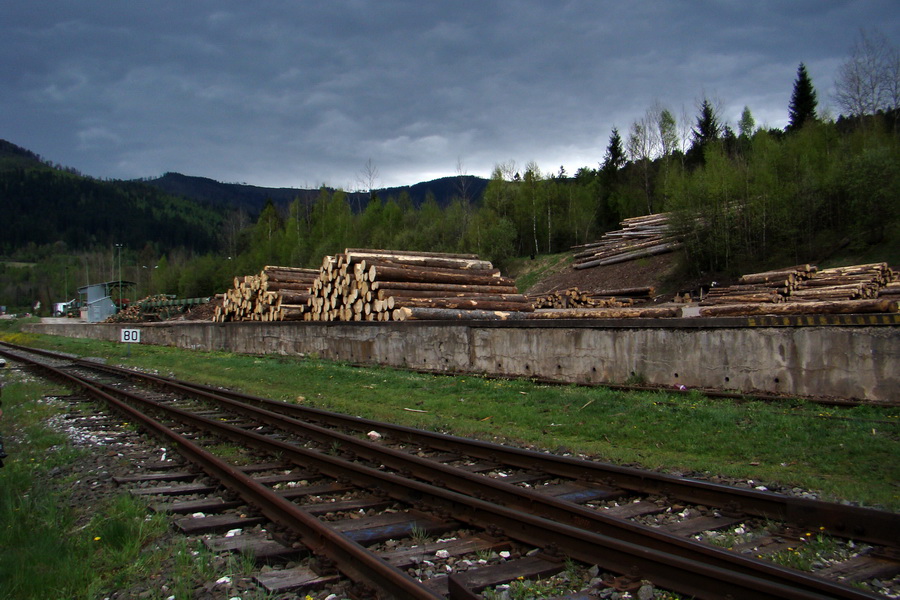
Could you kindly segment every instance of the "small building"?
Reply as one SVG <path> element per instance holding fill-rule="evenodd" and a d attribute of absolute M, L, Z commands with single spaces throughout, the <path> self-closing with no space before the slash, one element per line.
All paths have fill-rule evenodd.
<path fill-rule="evenodd" d="M 117 312 L 117 306 L 121 306 L 128 301 L 123 299 L 123 290 L 134 286 L 135 282 L 120 280 L 93 284 L 78 288 L 78 294 L 84 297 L 81 310 L 83 318 L 90 323 L 102 322 Z"/>

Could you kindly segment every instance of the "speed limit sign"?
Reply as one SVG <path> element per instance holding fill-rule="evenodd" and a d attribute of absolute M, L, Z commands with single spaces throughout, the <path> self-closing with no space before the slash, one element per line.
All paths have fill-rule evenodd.
<path fill-rule="evenodd" d="M 141 329 L 120 329 L 120 342 L 125 343 L 140 343 L 141 333 Z"/>

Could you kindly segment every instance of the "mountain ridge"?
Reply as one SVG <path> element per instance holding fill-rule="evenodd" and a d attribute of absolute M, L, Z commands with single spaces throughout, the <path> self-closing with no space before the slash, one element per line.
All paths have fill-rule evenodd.
<path fill-rule="evenodd" d="M 81 176 L 97 181 L 146 184 L 171 195 L 179 196 L 216 208 L 238 208 L 253 216 L 257 215 L 270 199 L 277 207 L 284 209 L 297 198 L 309 204 L 314 203 L 320 192 L 319 188 L 313 189 L 261 186 L 244 183 L 224 183 L 208 177 L 171 171 L 152 178 L 101 180 L 48 160 L 36 153 L 6 140 L 0 139 L 0 170 L 44 168 Z M 489 180 L 472 175 L 454 175 L 408 185 L 373 189 L 372 193 L 382 200 L 391 198 L 398 199 L 406 193 L 415 208 L 421 206 L 431 194 L 442 209 L 464 194 L 469 202 L 476 203 L 480 200 Z M 344 190 L 351 205 L 356 211 L 364 208 L 370 196 L 369 192 Z M 336 188 L 325 188 L 332 193 Z"/>
<path fill-rule="evenodd" d="M 241 183 L 225 183 L 201 176 L 186 175 L 178 172 L 168 172 L 160 177 L 140 181 L 169 193 L 204 202 L 214 206 L 229 205 L 238 207 L 252 214 L 258 213 L 270 199 L 278 207 L 285 207 L 296 199 L 312 204 L 319 195 L 320 189 L 286 188 L 272 188 Z M 440 207 L 445 207 L 456 197 L 461 197 L 463 188 L 470 202 L 478 202 L 489 180 L 473 176 L 461 176 L 449 176 L 415 184 L 375 189 L 371 191 L 380 199 L 398 198 L 405 192 L 414 206 L 419 207 L 432 194 Z M 351 206 L 364 207 L 369 197 L 369 192 L 345 191 Z M 325 188 L 331 192 L 335 188 Z"/>

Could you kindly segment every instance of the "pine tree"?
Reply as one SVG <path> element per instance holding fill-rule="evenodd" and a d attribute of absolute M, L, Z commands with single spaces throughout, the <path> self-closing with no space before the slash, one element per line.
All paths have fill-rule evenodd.
<path fill-rule="evenodd" d="M 616 172 L 625 164 L 626 160 L 622 139 L 616 127 L 614 127 L 612 131 L 604 160 L 601 168 L 604 173 L 608 174 Z"/>
<path fill-rule="evenodd" d="M 687 155 L 687 164 L 692 167 L 702 165 L 704 161 L 704 152 L 707 147 L 714 142 L 720 139 L 722 132 L 722 127 L 719 121 L 718 116 L 712 102 L 708 99 L 704 99 L 700 107 L 700 113 L 697 118 L 696 125 L 692 130 L 692 143 Z"/>
<path fill-rule="evenodd" d="M 789 131 L 795 131 L 800 129 L 804 124 L 817 120 L 816 110 L 817 102 L 816 93 L 808 74 L 805 66 L 802 62 L 799 66 L 789 106 L 789 123 L 787 129 Z"/>
<path fill-rule="evenodd" d="M 712 104 L 708 99 L 704 99 L 701 105 L 701 109 L 700 114 L 697 119 L 697 127 L 692 131 L 694 138 L 694 146 L 702 147 L 713 141 L 718 140 L 722 132 L 722 128 L 718 120 L 718 117 Z"/>

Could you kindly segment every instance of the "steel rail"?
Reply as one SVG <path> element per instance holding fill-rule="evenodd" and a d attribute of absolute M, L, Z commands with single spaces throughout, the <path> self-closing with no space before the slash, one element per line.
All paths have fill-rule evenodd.
<path fill-rule="evenodd" d="M 825 586 L 830 597 L 847 597 L 872 598 L 868 594 L 854 595 L 855 590 L 767 563 L 659 532 L 618 519 L 602 518 L 600 514 L 567 502 L 558 500 L 524 489 L 481 476 L 458 471 L 440 463 L 414 457 L 413 464 L 409 465 L 410 455 L 312 425 L 295 422 L 292 425 L 305 427 L 307 437 L 328 443 L 338 437 L 344 446 L 351 447 L 357 454 L 392 465 L 396 468 L 430 480 L 442 486 L 448 485 L 459 491 L 471 491 L 471 485 L 487 485 L 493 488 L 488 494 L 490 500 L 525 510 L 541 509 L 545 515 L 574 526 L 592 526 L 592 530 L 639 544 L 647 544 L 646 539 L 641 537 L 641 529 L 646 530 L 669 552 L 675 551 L 691 561 L 710 562 L 709 554 L 717 555 L 714 560 L 725 560 L 715 565 L 729 570 L 748 569 L 748 573 L 758 575 L 761 568 L 765 577 L 779 579 L 785 577 L 790 581 L 789 585 L 812 586 L 815 590 Z M 243 406 L 232 399 L 220 398 L 209 392 L 198 391 L 192 386 L 177 384 L 168 379 L 149 376 L 150 379 L 190 394 L 225 403 L 248 416 L 284 428 L 284 416 L 275 413 Z M 111 368 L 116 374 L 129 376 L 142 375 L 129 370 Z M 93 368 L 99 366 L 89 361 L 84 365 Z"/>
<path fill-rule="evenodd" d="M 390 467 L 406 475 L 412 475 L 430 482 L 434 485 L 532 514 L 628 542 L 644 545 L 694 561 L 701 561 L 721 568 L 815 589 L 825 588 L 836 597 L 850 589 L 833 584 L 801 572 L 704 544 L 622 519 L 606 516 L 601 512 L 585 508 L 574 503 L 453 467 L 408 453 L 295 419 L 209 392 L 203 392 L 171 382 L 166 386 L 216 403 L 238 414 L 323 444 L 339 442 L 341 450 Z"/>
<path fill-rule="evenodd" d="M 126 376 L 180 386 L 187 393 L 192 389 L 256 404 L 285 415 L 363 431 L 375 429 L 396 439 L 412 443 L 421 443 L 424 437 L 433 448 L 492 461 L 523 469 L 539 469 L 553 475 L 619 487 L 636 492 L 672 497 L 693 503 L 720 507 L 732 513 L 741 513 L 772 520 L 787 522 L 799 528 L 821 528 L 830 534 L 884 546 L 895 546 L 900 538 L 900 514 L 869 508 L 845 505 L 782 495 L 766 491 L 739 488 L 698 480 L 689 479 L 610 464 L 549 454 L 367 419 L 177 380 L 165 377 L 146 374 L 127 369 L 85 361 L 89 366 Z"/>
<path fill-rule="evenodd" d="M 449 502 L 454 509 L 453 517 L 465 521 L 460 515 L 467 514 L 474 523 L 484 527 L 503 527 L 511 537 L 541 546 L 556 543 L 573 557 L 620 572 L 631 572 L 635 569 L 652 574 L 653 579 L 677 591 L 709 597 L 719 597 L 726 585 L 734 598 L 872 598 L 876 596 L 834 583 L 785 570 L 791 580 L 780 580 L 772 573 L 783 569 L 763 562 L 767 574 L 738 573 L 732 568 L 709 564 L 707 560 L 687 558 L 647 547 L 645 543 L 625 541 L 532 515 L 524 514 L 509 508 L 366 467 L 281 442 L 247 431 L 116 390 L 135 401 L 172 413 L 181 421 L 216 432 L 220 435 L 270 451 L 273 446 L 307 469 L 312 461 L 318 469 L 335 477 L 348 477 L 360 485 L 386 490 L 395 498 L 407 502 L 423 501 L 427 496 L 434 507 Z M 686 568 L 698 575 L 688 584 L 684 583 Z"/>
<path fill-rule="evenodd" d="M 373 585 L 393 597 L 427 600 L 435 600 L 442 598 L 402 571 L 385 562 L 356 542 L 332 529 L 325 524 L 234 467 L 205 451 L 201 447 L 152 418 L 87 381 L 47 365 L 37 365 L 49 372 L 56 378 L 80 387 L 95 397 L 101 399 L 136 423 L 167 440 L 184 456 L 238 495 L 245 501 L 259 509 L 266 518 L 288 528 L 299 536 L 303 544 L 314 553 L 322 555 L 333 561 L 339 570 L 355 581 Z M 163 405 L 126 393 L 128 398 L 159 408 Z M 13 356 L 17 360 L 26 360 L 19 356 Z"/>

